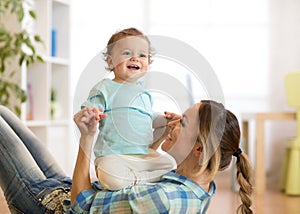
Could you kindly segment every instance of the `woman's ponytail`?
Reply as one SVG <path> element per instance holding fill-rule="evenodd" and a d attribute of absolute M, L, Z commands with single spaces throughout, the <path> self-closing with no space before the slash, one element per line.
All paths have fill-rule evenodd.
<path fill-rule="evenodd" d="M 253 212 L 250 208 L 252 204 L 251 195 L 253 191 L 252 185 L 250 180 L 251 176 L 251 172 L 252 170 L 250 162 L 245 154 L 239 154 L 237 157 L 236 165 L 237 169 L 237 181 L 240 186 L 239 193 L 241 200 L 242 204 L 238 207 L 237 212 L 237 213 L 246 214 L 252 214 Z"/>

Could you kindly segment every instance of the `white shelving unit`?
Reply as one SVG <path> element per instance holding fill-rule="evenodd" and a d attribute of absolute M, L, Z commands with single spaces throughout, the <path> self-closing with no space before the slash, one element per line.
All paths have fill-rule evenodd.
<path fill-rule="evenodd" d="M 43 41 L 43 45 L 37 44 L 37 51 L 44 59 L 44 63 L 37 62 L 27 68 L 23 75 L 23 85 L 27 88 L 28 96 L 26 107 L 23 107 L 22 117 L 26 124 L 39 138 L 41 142 L 45 143 L 55 157 L 61 164 L 64 169 L 69 172 L 68 168 L 70 164 L 67 156 L 68 148 L 70 142 L 71 124 L 71 107 L 70 84 L 70 67 L 69 63 L 70 43 L 70 0 L 34 0 L 33 6 L 36 13 L 37 17 L 32 27 L 34 33 L 40 35 Z M 53 118 L 51 112 L 51 92 L 54 89 L 56 93 L 56 106 L 58 106 Z M 52 30 L 55 30 L 56 34 L 55 40 L 56 54 L 52 55 Z"/>

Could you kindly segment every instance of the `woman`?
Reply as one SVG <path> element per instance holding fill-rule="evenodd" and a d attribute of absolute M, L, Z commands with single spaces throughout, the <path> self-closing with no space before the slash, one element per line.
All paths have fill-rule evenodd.
<path fill-rule="evenodd" d="M 103 116 L 99 110 L 86 108 L 75 114 L 74 119 L 81 133 L 79 150 L 73 177 L 71 200 L 72 206 L 68 205 L 68 199 L 63 202 L 67 213 L 93 213 L 97 212 L 116 213 L 206 213 L 210 198 L 215 193 L 215 186 L 213 179 L 217 171 L 227 168 L 232 160 L 232 155 L 237 156 L 237 173 L 242 203 L 238 209 L 238 213 L 250 213 L 252 187 L 249 181 L 251 168 L 246 156 L 239 148 L 240 131 L 237 119 L 230 111 L 224 109 L 222 105 L 212 101 L 202 101 L 188 109 L 182 116 L 180 120 L 176 120 L 176 115 L 167 113 L 167 117 L 174 120 L 168 124 L 170 131 L 167 138 L 162 145 L 162 149 L 168 152 L 176 159 L 178 166 L 177 170 L 164 175 L 162 181 L 154 184 L 138 184 L 129 188 L 125 188 L 118 191 L 102 191 L 100 186 L 96 183 L 91 184 L 89 175 L 91 147 L 96 130 L 96 125 Z M 13 213 L 21 212 L 26 213 L 52 213 L 61 211 L 60 201 L 68 197 L 68 189 L 71 185 L 54 161 L 49 158 L 47 152 L 28 131 L 24 126 L 19 126 L 20 122 L 2 108 L 1 112 L 0 149 L 1 154 L 0 163 L 1 170 L 0 175 L 1 186 L 4 192 L 10 208 Z"/>

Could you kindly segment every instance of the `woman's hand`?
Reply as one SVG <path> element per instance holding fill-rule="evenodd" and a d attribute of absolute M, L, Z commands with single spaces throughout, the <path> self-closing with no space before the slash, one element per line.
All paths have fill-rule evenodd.
<path fill-rule="evenodd" d="M 165 114 L 164 117 L 167 122 L 166 123 L 168 124 L 164 124 L 164 126 L 159 128 L 162 129 L 163 127 L 163 132 L 164 133 L 159 133 L 159 137 L 156 136 L 157 138 L 158 139 L 154 138 L 154 141 L 153 144 L 149 147 L 156 150 L 157 149 L 158 149 L 161 144 L 165 139 L 168 135 L 170 131 L 170 126 L 169 128 L 168 123 L 172 121 L 181 119 L 181 115 L 177 115 L 177 114 L 165 111 L 164 114 Z M 161 132 L 162 130 L 158 130 Z M 154 136 L 155 138 L 155 134 L 154 132 Z"/>
<path fill-rule="evenodd" d="M 166 138 L 170 131 L 170 128 L 168 124 L 173 121 L 179 120 L 183 117 L 182 116 L 174 113 L 165 111 L 164 114 L 165 112 L 165 117 L 168 121 L 168 123 L 166 127 L 166 133 L 165 131 L 166 135 L 163 137 Z"/>

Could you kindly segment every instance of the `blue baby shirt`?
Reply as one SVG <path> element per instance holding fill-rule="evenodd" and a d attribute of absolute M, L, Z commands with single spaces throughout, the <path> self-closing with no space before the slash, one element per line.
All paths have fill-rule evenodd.
<path fill-rule="evenodd" d="M 82 107 L 88 106 L 102 108 L 104 113 L 108 115 L 105 119 L 100 120 L 99 125 L 99 134 L 94 147 L 94 152 L 96 157 L 103 156 L 109 154 L 147 154 L 149 145 L 153 142 L 152 121 L 158 116 L 152 112 L 152 97 L 148 92 L 144 90 L 143 85 L 139 83 L 134 85 L 126 84 L 115 82 L 110 79 L 104 79 L 96 84 L 91 90 L 87 101 L 82 104 Z"/>

